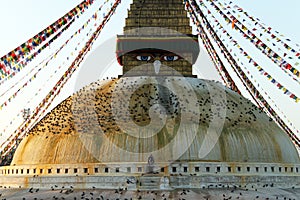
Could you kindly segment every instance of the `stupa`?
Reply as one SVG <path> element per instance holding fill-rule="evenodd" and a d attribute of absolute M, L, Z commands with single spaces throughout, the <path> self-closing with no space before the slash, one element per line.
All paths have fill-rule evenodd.
<path fill-rule="evenodd" d="M 280 188 L 299 187 L 300 163 L 298 152 L 290 139 L 269 117 L 248 100 L 217 82 L 199 79 L 192 73 L 192 66 L 198 57 L 199 51 L 197 36 L 192 35 L 192 28 L 181 0 L 149 0 L 145 1 L 133 0 L 126 22 L 123 35 L 118 35 L 117 48 L 118 62 L 123 66 L 123 74 L 118 78 L 91 83 L 62 102 L 43 118 L 28 134 L 22 141 L 15 153 L 11 165 L 0 168 L 0 186 L 28 188 L 33 187 L 45 188 L 56 187 L 61 188 L 71 186 L 80 189 L 94 188 L 103 189 L 122 189 L 134 191 L 159 191 L 179 189 L 193 189 L 226 187 L 230 188 L 243 187 L 261 188 L 267 185 Z"/>

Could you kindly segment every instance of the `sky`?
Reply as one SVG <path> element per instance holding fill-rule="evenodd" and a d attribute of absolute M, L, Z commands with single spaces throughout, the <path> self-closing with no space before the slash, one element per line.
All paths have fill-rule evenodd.
<path fill-rule="evenodd" d="M 46 1 L 34 0 L 16 0 L 8 1 L 0 0 L 0 25 L 1 29 L 0 34 L 0 56 L 4 55 L 27 40 L 32 37 L 43 29 L 51 24 L 82 1 L 78 0 L 67 1 L 57 0 Z M 238 5 L 250 14 L 258 18 L 267 25 L 278 31 L 289 38 L 295 43 L 300 44 L 300 28 L 299 24 L 300 14 L 299 10 L 300 4 L 299 0 L 251 0 L 246 1 L 232 0 L 233 3 Z M 99 46 L 108 41 L 113 40 L 111 37 L 122 33 L 122 30 L 131 0 L 122 0 L 122 3 L 115 14 L 102 33 L 95 46 Z M 277 102 L 284 114 L 293 124 L 300 131 L 300 123 L 299 118 L 300 109 L 299 102 L 297 105 L 279 93 L 276 88 L 270 86 L 266 86 L 265 90 L 270 91 L 274 90 L 273 97 Z M 0 135 L 4 128 L 6 132 L 10 132 L 14 128 L 13 124 L 19 123 L 21 119 L 17 119 L 10 127 L 11 117 L 15 115 L 22 108 L 24 100 L 21 99 L 13 103 L 13 108 L 3 109 L 0 113 Z M 201 67 L 196 70 L 200 78 L 213 79 L 219 80 L 212 64 L 207 54 L 203 50 L 199 57 Z M 63 99 L 70 95 L 73 92 L 65 89 L 61 96 L 53 103 L 57 104 Z M 293 91 L 300 96 L 300 90 L 299 85 L 292 85 Z M 1 94 L 5 89 L 14 84 L 13 80 L 9 86 L 0 86 Z M 39 82 L 31 89 L 34 90 L 40 86 Z M 49 52 L 46 51 L 42 56 L 47 57 Z M 28 94 L 23 94 L 24 98 L 28 95 L 30 95 L 30 90 Z M 52 73 L 51 69 L 48 69 L 48 74 Z M 47 87 L 51 89 L 50 81 Z M 267 61 L 264 65 L 270 65 Z M 230 2 L 227 0 L 219 2 Z M 98 5 L 102 2 L 98 0 Z M 264 80 L 261 81 L 263 86 Z M 57 46 L 53 46 L 52 50 Z M 276 77 L 276 69 L 274 72 Z M 64 36 L 61 40 L 65 39 Z"/>
<path fill-rule="evenodd" d="M 0 36 L 0 56 L 3 55 L 19 45 L 49 25 L 68 11 L 81 2 L 81 0 L 64 1 L 58 0 L 45 1 L 33 0 L 28 0 L 24 1 L 20 0 L 16 0 L 10 1 L 0 0 L 1 5 L 0 20 L 1 29 Z M 236 4 L 248 11 L 253 15 L 261 19 L 265 23 L 270 25 L 275 29 L 288 36 L 296 42 L 300 43 L 300 29 L 298 20 L 300 15 L 299 11 L 300 1 L 296 0 L 288 0 L 284 1 L 276 0 L 251 0 L 246 1 L 236 0 L 231 0 Z M 123 4 L 129 4 L 132 0 L 123 0 Z M 126 16 L 126 10 L 122 12 Z M 229 2 L 228 0 L 221 2 Z"/>

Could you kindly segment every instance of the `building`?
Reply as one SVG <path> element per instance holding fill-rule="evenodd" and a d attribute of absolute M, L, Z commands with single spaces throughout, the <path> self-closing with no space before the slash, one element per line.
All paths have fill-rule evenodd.
<path fill-rule="evenodd" d="M 118 37 L 117 54 L 119 63 L 123 66 L 123 75 L 115 79 L 95 82 L 85 87 L 62 102 L 41 120 L 20 143 L 10 166 L 0 167 L 0 185 L 15 188 L 40 188 L 49 189 L 55 185 L 59 188 L 73 187 L 79 189 L 97 188 L 102 189 L 116 189 L 120 188 L 132 191 L 166 191 L 180 189 L 225 188 L 263 188 L 267 185 L 277 188 L 299 188 L 300 180 L 300 160 L 297 150 L 287 135 L 268 117 L 248 100 L 217 82 L 198 79 L 192 72 L 192 66 L 198 57 L 199 49 L 197 37 L 192 35 L 192 29 L 183 4 L 178 0 L 159 1 L 155 0 L 133 0 L 124 29 L 124 34 Z"/>

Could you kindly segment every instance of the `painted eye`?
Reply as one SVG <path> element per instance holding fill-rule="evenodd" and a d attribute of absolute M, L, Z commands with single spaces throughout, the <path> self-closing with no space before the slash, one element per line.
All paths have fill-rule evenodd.
<path fill-rule="evenodd" d="M 177 56 L 164 56 L 164 60 L 167 61 L 174 61 L 178 60 L 179 57 Z"/>
<path fill-rule="evenodd" d="M 151 60 L 151 56 L 137 56 L 137 60 L 142 61 L 150 61 Z"/>

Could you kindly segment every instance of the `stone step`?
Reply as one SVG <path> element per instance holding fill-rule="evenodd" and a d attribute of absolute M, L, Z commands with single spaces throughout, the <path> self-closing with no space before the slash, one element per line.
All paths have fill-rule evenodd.
<path fill-rule="evenodd" d="M 153 175 L 154 176 L 145 176 L 139 177 L 139 183 L 140 189 L 158 189 L 160 188 L 160 184 L 161 176 L 157 176 Z"/>
<path fill-rule="evenodd" d="M 163 27 L 163 29 L 161 29 L 161 33 L 157 33 L 158 31 L 156 28 L 153 32 L 153 34 L 164 34 L 165 29 L 171 29 L 178 32 L 182 34 L 191 34 L 192 32 L 192 28 L 189 26 L 184 25 L 178 26 L 179 25 L 173 26 L 167 25 L 169 26 L 155 25 L 157 26 L 152 25 L 150 26 L 149 23 L 146 27 Z M 130 33 L 134 35 L 135 34 L 134 32 L 138 33 L 138 29 L 136 28 L 140 27 L 138 26 L 143 27 L 141 24 L 135 25 L 137 24 L 129 26 L 124 27 L 124 31 L 128 31 L 134 29 L 134 31 L 130 31 Z M 150 32 L 149 30 L 149 34 L 151 34 Z M 168 30 L 167 33 L 168 34 L 169 34 Z"/>
<path fill-rule="evenodd" d="M 164 10 L 173 9 L 184 10 L 184 5 L 182 4 L 174 4 L 167 2 L 163 4 L 157 3 L 159 4 L 152 3 L 154 4 L 149 3 L 145 4 L 133 4 L 130 6 L 130 10 L 140 10 L 142 13 L 145 10 L 157 10 L 155 9 Z"/>
<path fill-rule="evenodd" d="M 162 4 L 166 1 L 158 0 L 133 0 L 133 4 L 137 4 L 150 3 Z M 183 1 L 181 0 L 168 0 L 168 3 L 177 4 L 183 4 Z"/>
<path fill-rule="evenodd" d="M 177 26 L 181 26 L 183 25 L 187 27 L 188 28 L 190 22 L 188 18 L 148 18 L 145 17 L 137 19 L 133 18 L 127 18 L 126 21 L 126 26 L 136 26 L 138 25 L 143 27 L 156 26 L 161 26 L 159 27 L 171 25 Z"/>
<path fill-rule="evenodd" d="M 151 16 L 155 17 L 160 16 L 178 16 L 182 16 L 186 17 L 187 16 L 187 12 L 184 10 L 172 9 L 164 10 L 160 10 L 154 9 L 156 10 L 145 10 L 141 12 L 140 10 L 131 10 L 128 12 L 128 16 L 134 16 L 132 17 L 140 16 L 141 14 L 141 13 L 146 16 Z"/>

